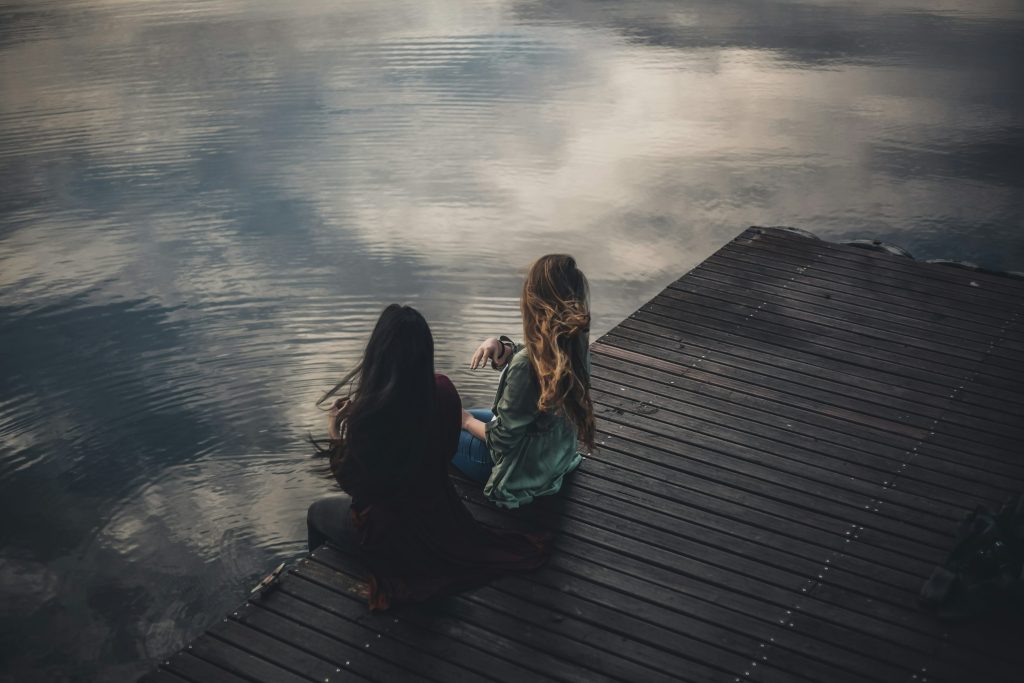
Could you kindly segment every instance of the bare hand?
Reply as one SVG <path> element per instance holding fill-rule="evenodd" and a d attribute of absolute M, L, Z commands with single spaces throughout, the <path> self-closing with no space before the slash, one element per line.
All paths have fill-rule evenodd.
<path fill-rule="evenodd" d="M 471 369 L 476 369 L 484 366 L 489 360 L 493 368 L 497 369 L 503 366 L 506 361 L 505 357 L 508 350 L 496 337 L 491 337 L 482 342 L 473 355 L 470 366 Z"/>
<path fill-rule="evenodd" d="M 337 418 L 341 410 L 344 406 L 346 402 L 346 398 L 337 398 L 332 404 L 330 409 L 328 411 L 328 434 L 331 439 L 337 440 L 340 436 L 337 429 Z"/>
<path fill-rule="evenodd" d="M 463 409 L 462 412 L 462 428 L 467 430 L 467 425 L 475 419 L 473 415 L 467 410 Z"/>
<path fill-rule="evenodd" d="M 342 398 L 338 397 L 332 402 L 331 406 L 328 410 L 328 415 L 332 418 L 336 416 L 340 411 L 346 402 L 346 398 Z"/>

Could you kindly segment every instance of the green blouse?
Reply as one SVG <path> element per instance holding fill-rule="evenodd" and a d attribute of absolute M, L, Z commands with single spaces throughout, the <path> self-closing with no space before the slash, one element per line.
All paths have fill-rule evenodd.
<path fill-rule="evenodd" d="M 540 391 L 525 348 L 520 346 L 501 374 L 494 404 L 492 408 L 495 418 L 485 426 L 486 440 L 494 465 L 483 492 L 499 507 L 514 508 L 529 503 L 536 497 L 557 493 L 561 488 L 564 476 L 580 464 L 582 457 L 577 451 L 577 438 L 575 429 L 565 416 L 539 412 L 536 406 Z M 589 374 L 589 348 L 586 355 Z M 579 343 L 588 344 L 583 335 Z"/>

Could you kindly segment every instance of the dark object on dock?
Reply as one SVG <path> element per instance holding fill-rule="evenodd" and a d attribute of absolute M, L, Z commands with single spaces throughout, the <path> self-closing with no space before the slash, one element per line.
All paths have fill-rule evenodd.
<path fill-rule="evenodd" d="M 1024 494 L 1017 494 L 1009 499 L 997 513 L 982 504 L 970 513 L 958 528 L 956 545 L 944 563 L 935 569 L 923 586 L 921 593 L 922 603 L 933 610 L 939 618 L 960 619 L 991 617 L 1004 617 L 1024 620 Z"/>
<path fill-rule="evenodd" d="M 586 460 L 563 494 L 515 513 L 499 512 L 463 487 L 469 506 L 483 521 L 509 525 L 540 524 L 557 532 L 554 553 L 547 567 L 421 607 L 370 616 L 358 564 L 337 549 L 324 546 L 284 573 L 272 594 L 246 604 L 146 677 L 152 682 L 399 680 L 466 681 L 826 681 L 830 683 L 958 681 L 1020 681 L 1024 664 L 1019 634 L 983 621 L 963 626 L 941 621 L 918 606 L 919 588 L 950 550 L 960 519 L 979 504 L 994 506 L 1024 487 L 1024 325 L 1024 280 L 924 263 L 882 252 L 833 244 L 777 229 L 749 229 L 645 305 L 593 345 L 593 393 L 599 416 L 599 450 Z"/>

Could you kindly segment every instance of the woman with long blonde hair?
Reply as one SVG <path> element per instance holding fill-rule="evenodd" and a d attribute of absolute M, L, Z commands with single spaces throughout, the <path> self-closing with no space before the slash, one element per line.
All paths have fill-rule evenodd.
<path fill-rule="evenodd" d="M 516 344 L 506 337 L 486 339 L 473 354 L 471 369 L 490 363 L 493 369 L 502 369 L 492 410 L 463 411 L 463 430 L 453 464 L 468 477 L 483 482 L 486 496 L 499 507 L 516 508 L 542 496 L 558 493 L 566 475 L 578 466 L 582 459 L 579 446 L 593 449 L 595 428 L 589 381 L 590 373 L 589 337 L 590 319 L 588 282 L 571 255 L 555 254 L 543 256 L 533 263 L 525 279 L 520 304 L 523 321 L 523 345 Z"/>

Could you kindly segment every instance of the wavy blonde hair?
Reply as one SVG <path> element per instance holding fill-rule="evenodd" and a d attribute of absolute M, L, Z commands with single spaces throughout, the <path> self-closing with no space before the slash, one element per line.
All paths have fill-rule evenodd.
<path fill-rule="evenodd" d="M 585 341 L 590 326 L 589 287 L 585 276 L 578 268 L 573 256 L 561 254 L 542 256 L 531 265 L 524 284 L 520 304 L 524 327 L 524 340 L 540 389 L 536 408 L 542 412 L 561 413 L 575 426 L 578 438 L 592 451 L 594 446 L 595 426 L 586 359 L 587 348 Z"/>

